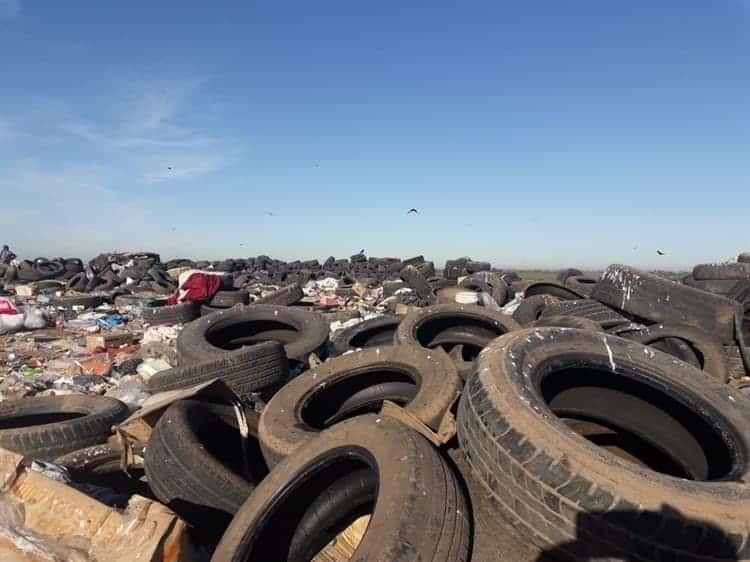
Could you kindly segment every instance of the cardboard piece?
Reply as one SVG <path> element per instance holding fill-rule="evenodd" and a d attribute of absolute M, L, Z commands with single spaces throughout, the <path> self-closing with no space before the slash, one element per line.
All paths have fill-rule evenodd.
<path fill-rule="evenodd" d="M 451 440 L 456 434 L 456 425 L 455 418 L 450 408 L 446 413 L 441 421 L 437 432 L 434 431 L 415 416 L 397 404 L 388 400 L 384 400 L 381 409 L 381 414 L 391 417 L 410 427 L 421 434 L 435 446 L 440 447 Z M 458 392 L 453 405 L 460 395 Z"/>
<path fill-rule="evenodd" d="M 185 533 L 185 524 L 165 506 L 140 496 L 133 496 L 125 510 L 112 508 L 62 483 L 23 466 L 21 455 L 0 448 L 0 480 L 3 490 L 0 494 L 0 559 L 40 561 L 59 560 L 142 562 L 187 562 L 192 557 Z"/>
<path fill-rule="evenodd" d="M 89 351 L 93 351 L 99 349 L 105 349 L 113 347 L 118 347 L 125 344 L 129 344 L 135 342 L 135 334 L 124 332 L 110 332 L 105 334 L 89 335 L 86 338 L 86 346 Z"/>

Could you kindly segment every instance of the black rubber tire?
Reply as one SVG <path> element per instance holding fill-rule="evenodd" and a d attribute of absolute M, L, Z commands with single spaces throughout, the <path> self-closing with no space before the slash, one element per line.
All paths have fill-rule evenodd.
<path fill-rule="evenodd" d="M 750 278 L 750 264 L 738 262 L 733 263 L 711 264 L 699 264 L 694 267 L 692 275 L 695 280 L 740 280 Z"/>
<path fill-rule="evenodd" d="M 402 269 L 400 273 L 401 279 L 416 293 L 420 300 L 426 304 L 432 304 L 436 301 L 436 297 L 432 288 L 427 281 L 425 276 L 424 276 L 413 266 L 409 265 Z"/>
<path fill-rule="evenodd" d="M 469 509 L 462 491 L 452 470 L 425 439 L 402 423 L 384 416 L 366 415 L 342 422 L 300 448 L 274 469 L 237 513 L 218 546 L 211 560 L 218 562 L 257 560 L 280 562 L 311 559 L 304 556 L 291 558 L 288 545 L 293 544 L 298 552 L 310 553 L 362 514 L 361 492 L 353 488 L 349 495 L 331 493 L 339 481 L 363 470 L 373 473 L 377 481 L 376 491 L 368 503 L 374 507 L 369 524 L 352 560 L 374 562 L 467 562 L 469 553 Z M 347 503 L 330 508 L 327 512 L 340 514 L 335 527 L 310 530 L 310 525 L 301 524 L 311 517 L 310 507 L 335 498 L 345 498 Z M 299 526 L 308 530 L 306 540 L 300 540 Z"/>
<path fill-rule="evenodd" d="M 740 281 L 727 293 L 726 297 L 739 303 L 741 310 L 740 314 L 741 324 L 741 329 L 744 336 L 745 344 L 746 346 L 750 341 L 750 281 L 744 280 L 746 281 Z"/>
<path fill-rule="evenodd" d="M 592 298 L 635 317 L 655 323 L 684 323 L 700 328 L 718 338 L 723 345 L 735 343 L 735 316 L 741 316 L 741 306 L 736 302 L 724 297 L 695 289 L 650 273 L 644 272 L 627 266 L 611 265 L 607 269 L 592 293 Z"/>
<path fill-rule="evenodd" d="M 224 382 L 242 399 L 250 399 L 252 393 L 280 385 L 284 382 L 290 371 L 283 347 L 280 343 L 269 341 L 246 347 L 221 355 L 217 358 L 161 371 L 153 375 L 145 384 L 149 392 L 161 392 L 185 388 L 217 378 Z"/>
<path fill-rule="evenodd" d="M 701 290 L 720 295 L 727 295 L 733 287 L 737 284 L 737 280 L 720 279 L 716 280 L 696 280 L 691 276 L 688 278 L 683 279 L 683 284 Z"/>
<path fill-rule="evenodd" d="M 67 454 L 57 458 L 54 463 L 66 468 L 71 478 L 75 482 L 98 485 L 113 490 L 117 495 L 109 498 L 108 504 L 117 507 L 125 507 L 129 498 L 136 494 L 144 497 L 156 499 L 144 479 L 145 473 L 142 462 L 129 467 L 126 472 L 121 466 L 122 449 L 106 444 L 90 446 Z M 142 458 L 145 450 L 145 443 L 134 444 L 133 450 L 134 454 Z"/>
<path fill-rule="evenodd" d="M 717 381 L 726 383 L 729 377 L 728 368 L 721 343 L 704 331 L 689 325 L 667 324 L 656 324 L 637 332 L 631 332 L 625 335 L 627 339 L 647 345 L 651 345 L 661 340 L 675 338 L 686 342 L 688 346 L 698 353 L 700 364 L 699 368 Z"/>
<path fill-rule="evenodd" d="M 583 299 L 579 300 L 568 300 L 548 305 L 542 310 L 540 318 L 560 315 L 581 317 L 595 322 L 606 329 L 628 323 L 629 321 L 626 317 L 609 307 L 593 299 Z"/>
<path fill-rule="evenodd" d="M 344 355 L 325 362 L 303 376 L 293 379 L 274 395 L 263 410 L 259 425 L 259 438 L 264 457 L 272 468 L 304 443 L 318 436 L 325 429 L 347 417 L 379 410 L 384 399 L 395 401 L 424 423 L 436 430 L 459 392 L 462 384 L 455 366 L 446 354 L 413 346 L 404 345 L 374 348 Z M 410 389 L 395 386 L 391 383 L 409 383 Z"/>
<path fill-rule="evenodd" d="M 400 324 L 395 335 L 394 342 L 398 344 L 420 346 L 430 349 L 439 347 L 450 353 L 459 344 L 483 347 L 493 339 L 513 330 L 520 329 L 520 325 L 509 315 L 476 305 L 439 304 L 417 310 L 407 315 Z M 452 356 L 463 376 L 475 367 L 463 360 L 459 355 Z M 441 342 L 440 336 L 449 330 L 452 336 Z M 478 335 L 483 337 L 479 346 Z M 462 337 L 462 332 L 466 332 L 468 337 Z"/>
<path fill-rule="evenodd" d="M 539 295 L 546 295 L 553 296 L 562 300 L 568 300 L 585 299 L 587 296 L 570 288 L 560 284 L 552 282 L 546 282 L 542 281 L 533 283 L 527 286 L 524 292 L 524 298 L 528 298 Z"/>
<path fill-rule="evenodd" d="M 564 283 L 565 286 L 580 294 L 590 297 L 594 287 L 598 282 L 598 278 L 582 275 L 569 276 Z"/>
<path fill-rule="evenodd" d="M 458 286 L 464 288 L 471 290 L 485 292 L 493 298 L 500 307 L 507 303 L 509 296 L 509 291 L 507 283 L 498 275 L 490 272 L 482 272 L 470 275 L 464 278 L 459 282 Z"/>
<path fill-rule="evenodd" d="M 724 355 L 728 370 L 730 379 L 731 382 L 749 376 L 750 374 L 746 371 L 742 357 L 738 346 L 735 345 L 731 346 L 723 346 Z"/>
<path fill-rule="evenodd" d="M 570 315 L 543 315 L 539 319 L 528 324 L 526 326 L 530 328 L 543 327 L 562 327 L 579 329 L 591 332 L 602 332 L 604 328 L 599 324 L 586 318 Z"/>
<path fill-rule="evenodd" d="M 435 277 L 435 269 L 434 262 L 430 261 L 427 261 L 417 265 L 412 264 L 424 277 L 428 279 L 434 277 Z"/>
<path fill-rule="evenodd" d="M 154 325 L 167 324 L 186 324 L 195 320 L 198 316 L 198 303 L 180 303 L 178 304 L 144 308 L 142 314 L 144 322 Z"/>
<path fill-rule="evenodd" d="M 402 319 L 401 316 L 387 315 L 366 320 L 340 331 L 331 340 L 331 356 L 337 356 L 349 351 L 385 345 L 392 345 L 395 332 Z"/>
<path fill-rule="evenodd" d="M 744 458 L 750 444 L 750 404 L 742 395 L 668 355 L 621 338 L 559 328 L 516 331 L 494 342 L 481 356 L 479 372 L 470 379 L 459 403 L 457 426 L 460 447 L 464 450 L 475 478 L 493 502 L 496 510 L 551 558 L 614 560 L 635 559 L 654 562 L 669 559 L 692 561 L 748 559 L 748 530 L 750 526 L 750 489 L 728 483 L 749 481 L 750 467 Z M 706 462 L 707 477 L 691 480 L 677 478 L 616 456 L 581 436 L 554 413 L 570 418 L 575 410 L 574 391 L 579 390 L 585 408 L 647 430 L 639 437 L 668 444 L 667 450 L 694 469 Z M 591 389 L 609 391 L 636 402 L 638 409 L 606 399 L 604 391 L 598 397 Z"/>
<path fill-rule="evenodd" d="M 252 304 L 269 304 L 285 306 L 289 306 L 295 304 L 304 298 L 304 294 L 302 288 L 299 284 L 294 284 L 282 288 L 264 297 L 260 297 L 254 300 Z"/>
<path fill-rule="evenodd" d="M 103 304 L 106 299 L 102 296 L 96 296 L 83 295 L 79 296 L 71 296 L 57 297 L 50 299 L 50 303 L 52 306 L 64 308 L 71 308 L 75 306 L 82 306 L 85 308 L 95 308 Z"/>
<path fill-rule="evenodd" d="M 476 369 L 476 360 L 479 354 L 489 341 L 496 338 L 497 334 L 489 330 L 469 326 L 465 327 L 458 326 L 441 331 L 429 344 L 430 348 L 440 347 L 447 353 L 457 367 L 461 379 L 465 381 Z"/>
<path fill-rule="evenodd" d="M 536 295 L 532 297 L 524 298 L 513 313 L 513 317 L 520 325 L 525 326 L 539 319 L 547 307 L 552 306 L 560 302 L 558 298 L 545 294 L 540 295 Z"/>
<path fill-rule="evenodd" d="M 574 268 L 568 268 L 562 270 L 557 273 L 556 277 L 556 281 L 561 284 L 565 284 L 566 280 L 570 277 L 575 276 L 580 276 L 585 274 L 581 270 Z"/>
<path fill-rule="evenodd" d="M 744 252 L 739 254 L 737 258 L 737 262 L 744 263 L 750 263 L 750 252 Z"/>
<path fill-rule="evenodd" d="M 200 304 L 200 312 L 199 316 L 204 316 L 218 312 L 224 311 L 229 309 L 226 307 L 218 307 L 210 306 L 206 304 Z"/>
<path fill-rule="evenodd" d="M 129 411 L 125 404 L 111 397 L 68 395 L 48 397 L 32 397 L 0 403 L 0 447 L 22 454 L 31 459 L 52 460 L 62 455 L 88 446 L 103 443 L 111 434 L 111 427 L 126 418 Z"/>
<path fill-rule="evenodd" d="M 221 290 L 216 292 L 214 296 L 207 303 L 209 306 L 221 308 L 229 308 L 237 304 L 241 304 L 245 305 L 249 303 L 249 292 L 242 290 Z"/>
<path fill-rule="evenodd" d="M 324 355 L 329 333 L 329 325 L 320 314 L 292 307 L 276 305 L 260 305 L 252 304 L 248 306 L 240 306 L 203 317 L 187 325 L 178 336 L 177 349 L 181 361 L 198 361 L 216 357 L 230 350 L 264 341 L 275 340 L 285 345 L 286 356 L 291 360 L 305 362 L 310 353 Z"/>
<path fill-rule="evenodd" d="M 250 474 L 243 474 L 241 438 L 233 407 L 205 403 L 192 400 L 180 400 L 170 405 L 154 427 L 145 452 L 144 465 L 149 485 L 157 498 L 188 522 L 213 535 L 223 531 L 229 521 L 265 474 L 256 440 L 250 436 L 248 440 L 250 459 Z"/>

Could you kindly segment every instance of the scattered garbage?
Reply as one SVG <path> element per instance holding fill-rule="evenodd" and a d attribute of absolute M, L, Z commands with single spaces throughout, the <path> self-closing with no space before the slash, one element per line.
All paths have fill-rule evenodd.
<path fill-rule="evenodd" d="M 465 257 L 447 261 L 442 270 L 423 258 L 369 258 L 362 250 L 350 258 L 285 262 L 265 256 L 217 261 L 168 260 L 150 252 L 103 253 L 87 263 L 73 258 L 19 260 L 7 246 L 0 248 L 0 448 L 0 465 L 71 499 L 72 513 L 45 515 L 54 508 L 11 486 L 0 496 L 0 548 L 23 548 L 41 558 L 71 559 L 70 546 L 81 539 L 87 546 L 77 559 L 169 560 L 166 543 L 178 545 L 180 560 L 215 559 L 342 561 L 350 558 L 388 560 L 409 544 L 411 558 L 484 562 L 479 553 L 498 550 L 492 541 L 511 536 L 497 523 L 504 518 L 553 560 L 571 550 L 610 559 L 636 548 L 641 560 L 694 559 L 709 551 L 724 559 L 747 559 L 733 547 L 750 542 L 750 469 L 743 453 L 750 448 L 750 267 L 746 261 L 700 265 L 684 276 L 614 265 L 599 273 L 569 268 L 540 280 Z M 705 539 L 699 550 L 679 533 L 643 533 L 644 516 L 652 528 L 694 528 Z M 82 523 L 77 508 L 103 514 L 96 524 Z M 310 468 L 321 458 L 327 458 L 324 471 Z M 17 471 L 16 454 L 29 462 Z M 145 521 L 156 531 L 144 539 Z M 728 482 L 734 487 L 730 495 L 719 490 Z M 110 519 L 123 527 L 104 529 Z"/>

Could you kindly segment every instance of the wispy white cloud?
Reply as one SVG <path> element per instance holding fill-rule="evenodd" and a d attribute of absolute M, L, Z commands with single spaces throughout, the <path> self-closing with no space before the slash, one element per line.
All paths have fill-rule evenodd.
<path fill-rule="evenodd" d="M 61 124 L 60 129 L 64 132 L 99 148 L 117 149 L 119 159 L 124 155 L 132 161 L 134 168 L 143 172 L 142 179 L 149 182 L 156 181 L 184 180 L 220 170 L 230 163 L 235 149 L 229 149 L 231 143 L 193 124 L 191 118 L 194 113 L 192 102 L 196 92 L 203 83 L 202 79 L 171 80 L 167 87 L 160 83 L 149 84 L 142 81 L 132 85 L 132 89 L 108 110 L 116 117 L 103 124 L 82 120 L 69 120 Z"/>
<path fill-rule="evenodd" d="M 0 0 L 0 18 L 9 18 L 14 17 L 19 15 L 21 11 L 21 7 L 20 0 Z"/>

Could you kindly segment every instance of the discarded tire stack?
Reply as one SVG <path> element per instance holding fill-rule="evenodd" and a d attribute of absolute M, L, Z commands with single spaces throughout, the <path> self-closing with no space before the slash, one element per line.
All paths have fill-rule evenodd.
<path fill-rule="evenodd" d="M 357 253 L 349 259 L 283 263 L 266 257 L 206 263 L 175 259 L 162 265 L 156 254 L 142 253 L 132 260 L 100 256 L 88 266 L 100 275 L 126 267 L 144 273 L 139 282 L 158 283 L 156 269 L 211 268 L 232 281 L 198 305 L 191 303 L 146 307 L 143 316 L 147 323 L 175 325 L 177 365 L 150 375 L 144 387 L 156 397 L 143 409 L 136 440 L 128 419 L 117 431 L 127 447 L 115 446 L 112 429 L 129 414 L 122 402 L 104 397 L 39 397 L 4 402 L 0 408 L 0 445 L 34 459 L 55 461 L 74 470 L 77 479 L 96 478 L 164 503 L 189 525 L 193 541 L 216 561 L 377 561 L 488 562 L 496 560 L 750 560 L 750 401 L 741 389 L 749 384 L 746 342 L 750 320 L 750 272 L 745 261 L 699 266 L 681 282 L 623 265 L 612 265 L 599 275 L 570 267 L 547 279 L 524 280 L 521 274 L 467 258 L 448 260 L 442 272 L 423 257 L 373 259 Z M 82 262 L 36 260 L 18 269 L 22 276 L 81 275 Z M 117 459 L 135 455 L 139 485 L 109 478 Z M 359 314 L 344 314 L 356 298 Z"/>

